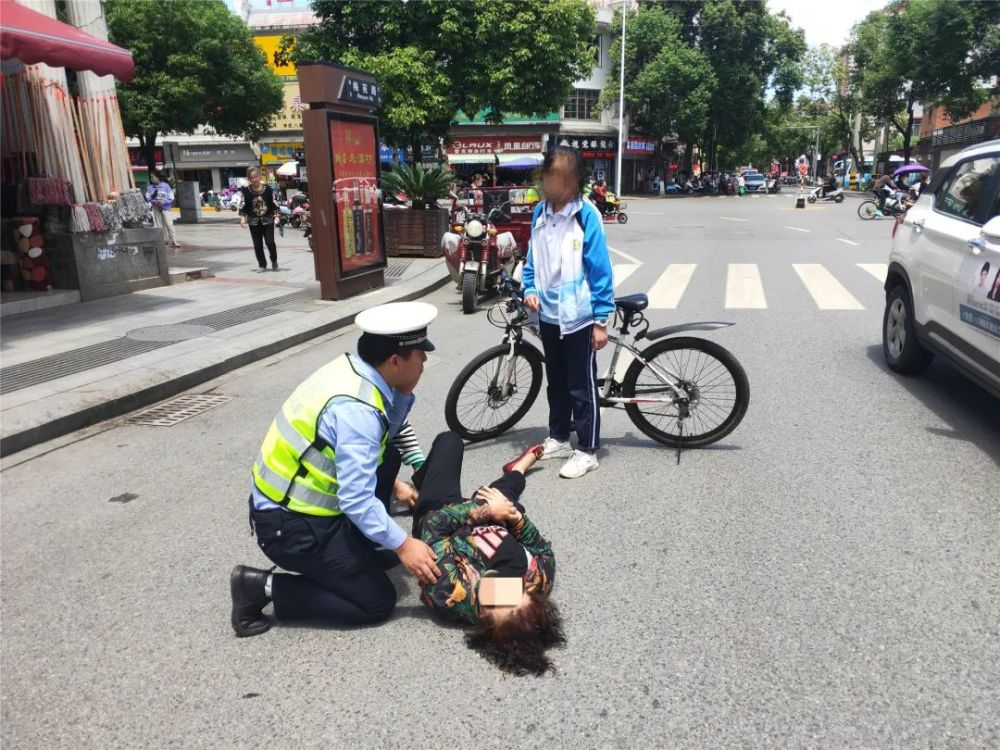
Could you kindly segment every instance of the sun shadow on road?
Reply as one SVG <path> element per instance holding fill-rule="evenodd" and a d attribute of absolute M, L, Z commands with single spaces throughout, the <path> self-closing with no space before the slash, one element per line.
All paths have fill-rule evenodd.
<path fill-rule="evenodd" d="M 996 465 L 1000 467 L 1000 401 L 970 380 L 940 357 L 936 357 L 928 369 L 920 375 L 909 377 L 895 374 L 886 367 L 882 345 L 873 345 L 866 348 L 866 353 L 879 370 L 902 386 L 951 428 L 945 429 L 938 427 L 925 427 L 926 431 L 934 435 L 973 444 L 991 458 Z"/>

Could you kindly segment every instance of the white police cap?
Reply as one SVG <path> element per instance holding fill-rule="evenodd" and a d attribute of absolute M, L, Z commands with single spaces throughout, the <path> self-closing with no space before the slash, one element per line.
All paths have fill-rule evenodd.
<path fill-rule="evenodd" d="M 434 305 L 421 302 L 402 302 L 385 304 L 365 310 L 356 316 L 355 323 L 364 333 L 395 341 L 400 348 L 416 348 L 426 352 L 433 351 L 436 347 L 427 339 L 427 327 L 436 318 L 438 311 Z"/>

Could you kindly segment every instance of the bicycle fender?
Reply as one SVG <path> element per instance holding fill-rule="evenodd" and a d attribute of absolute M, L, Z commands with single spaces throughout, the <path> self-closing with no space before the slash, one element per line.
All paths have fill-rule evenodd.
<path fill-rule="evenodd" d="M 644 337 L 650 340 L 655 340 L 687 331 L 704 331 L 715 330 L 736 325 L 732 322 L 710 321 L 687 323 L 669 326 L 648 332 Z"/>

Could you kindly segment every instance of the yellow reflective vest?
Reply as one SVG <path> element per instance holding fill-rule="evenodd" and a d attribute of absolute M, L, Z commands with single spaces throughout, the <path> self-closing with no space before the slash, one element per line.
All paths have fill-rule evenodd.
<path fill-rule="evenodd" d="M 350 356 L 345 354 L 321 368 L 302 383 L 286 401 L 272 422 L 253 468 L 254 483 L 259 491 L 269 499 L 295 512 L 319 516 L 340 516 L 334 447 L 325 443 L 318 434 L 320 416 L 329 402 L 336 397 L 349 397 L 371 406 L 380 414 L 383 425 L 378 463 L 382 463 L 388 440 L 388 418 L 382 394 L 376 385 L 363 377 L 355 370 Z"/>

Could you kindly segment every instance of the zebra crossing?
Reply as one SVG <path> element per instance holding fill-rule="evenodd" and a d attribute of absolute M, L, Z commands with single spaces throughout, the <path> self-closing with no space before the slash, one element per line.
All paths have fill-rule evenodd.
<path fill-rule="evenodd" d="M 837 276 L 821 263 L 792 263 L 791 268 L 799 282 L 811 298 L 819 311 L 854 311 L 866 309 L 860 300 Z M 724 293 L 725 309 L 766 310 L 769 306 L 766 283 L 757 263 L 729 263 L 726 268 Z M 693 280 L 697 278 L 699 263 L 672 263 L 667 266 L 646 290 L 649 300 L 649 310 L 675 310 L 681 305 Z M 629 263 L 613 263 L 616 290 L 639 270 L 641 264 Z M 856 267 L 880 282 L 885 279 L 888 268 L 887 263 L 855 263 Z M 631 283 L 625 293 L 637 291 Z M 860 294 L 870 294 L 870 290 L 865 290 Z"/>

